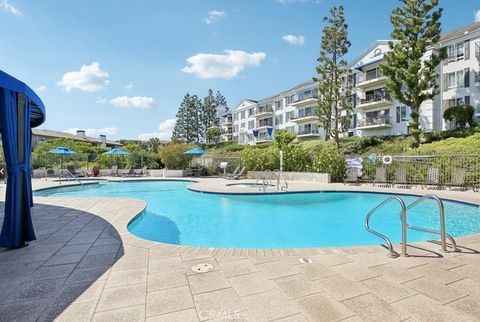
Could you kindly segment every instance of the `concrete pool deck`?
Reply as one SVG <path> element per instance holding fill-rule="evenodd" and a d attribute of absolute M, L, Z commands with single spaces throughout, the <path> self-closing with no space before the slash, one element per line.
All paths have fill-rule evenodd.
<path fill-rule="evenodd" d="M 146 206 L 143 201 L 130 199 L 54 197 L 36 197 L 32 215 L 38 239 L 27 247 L 15 250 L 0 250 L 0 321 L 18 321 L 93 321 L 232 321 L 339 321 L 475 321 L 480 319 L 480 234 L 456 238 L 462 252 L 442 254 L 437 243 L 426 242 L 409 245 L 410 257 L 388 258 L 386 250 L 380 246 L 303 249 L 232 249 L 204 248 L 170 245 L 143 240 L 131 235 L 125 225 Z M 416 189 L 389 189 L 366 186 L 323 185 L 303 182 L 289 182 L 289 191 L 348 190 L 424 194 L 433 191 Z M 196 179 L 199 183 L 192 183 L 191 188 L 212 192 L 253 192 L 251 188 L 223 187 L 227 184 L 240 182 L 221 179 Z M 480 192 L 434 191 L 439 197 L 480 203 Z M 208 273 L 192 272 L 191 267 L 205 262 L 215 267 Z M 36 189 L 59 185 L 54 181 L 34 180 L 33 185 Z M 309 258 L 312 263 L 301 263 L 299 258 Z"/>

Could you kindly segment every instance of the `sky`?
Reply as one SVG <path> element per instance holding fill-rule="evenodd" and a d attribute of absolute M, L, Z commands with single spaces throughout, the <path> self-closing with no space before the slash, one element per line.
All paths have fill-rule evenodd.
<path fill-rule="evenodd" d="M 332 6 L 344 5 L 349 31 L 349 37 L 352 44 L 347 59 L 353 59 L 377 39 L 389 39 L 391 31 L 389 14 L 400 2 L 396 0 L 149 0 L 126 1 L 110 0 L 54 1 L 0 0 L 0 69 L 23 81 L 37 92 L 46 106 L 47 120 L 40 128 L 73 132 L 77 129 L 85 129 L 88 135 L 106 134 L 109 139 L 147 139 L 155 136 L 163 140 L 170 139 L 178 107 L 186 92 L 205 97 L 209 89 L 218 90 L 226 97 L 229 107 L 233 108 L 244 98 L 259 99 L 288 89 L 315 76 L 315 68 L 323 26 L 323 18 Z M 443 9 L 442 30 L 447 32 L 480 20 L 480 2 L 476 0 L 439 0 Z"/>

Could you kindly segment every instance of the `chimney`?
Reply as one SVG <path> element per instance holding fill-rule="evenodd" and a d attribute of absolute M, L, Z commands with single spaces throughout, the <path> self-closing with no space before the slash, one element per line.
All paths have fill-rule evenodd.
<path fill-rule="evenodd" d="M 80 137 L 81 138 L 85 138 L 86 136 L 85 130 L 77 130 L 76 132 L 76 136 Z"/>
<path fill-rule="evenodd" d="M 99 137 L 101 144 L 102 147 L 106 147 L 106 135 L 101 135 L 103 134 L 99 135 Z"/>

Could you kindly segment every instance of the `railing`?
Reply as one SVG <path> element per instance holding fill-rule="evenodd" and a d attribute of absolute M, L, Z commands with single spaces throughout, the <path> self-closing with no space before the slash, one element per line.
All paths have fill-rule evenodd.
<path fill-rule="evenodd" d="M 273 127 L 273 121 L 268 121 L 270 122 L 257 122 L 257 127 L 256 125 L 257 129 L 259 127 Z"/>
<path fill-rule="evenodd" d="M 313 91 L 308 94 L 300 94 L 296 96 L 295 96 L 293 101 L 294 103 L 302 101 L 313 98 L 316 99 L 318 98 L 318 93 L 315 91 Z"/>
<path fill-rule="evenodd" d="M 319 134 L 319 130 L 317 129 L 310 129 L 312 130 L 307 130 L 299 131 L 298 130 L 297 135 L 304 135 L 315 134 Z"/>
<path fill-rule="evenodd" d="M 73 175 L 69 170 L 61 169 L 59 173 L 60 176 L 59 181 L 61 185 L 61 180 L 62 176 L 67 177 L 69 177 L 75 181 L 76 181 L 81 185 L 83 186 L 83 182 L 80 181 L 77 176 Z M 67 176 L 64 176 L 64 174 L 67 174 Z"/>
<path fill-rule="evenodd" d="M 390 117 L 379 117 L 377 118 L 369 119 L 357 121 L 357 127 L 373 126 L 378 125 L 390 125 L 391 123 Z"/>
<path fill-rule="evenodd" d="M 367 231 L 380 238 L 384 240 L 389 251 L 389 257 L 394 258 L 398 257 L 399 255 L 393 248 L 393 246 L 389 238 L 381 233 L 374 230 L 370 227 L 370 219 L 373 214 L 377 211 L 382 208 L 387 204 L 395 201 L 399 203 L 401 208 L 402 230 L 402 255 L 407 256 L 407 239 L 406 230 L 402 227 L 406 227 L 406 207 L 404 201 L 400 198 L 396 196 L 388 198 L 374 208 L 366 215 L 365 220 L 365 227 Z"/>
<path fill-rule="evenodd" d="M 366 98 L 362 99 L 360 99 L 360 104 L 366 104 L 380 102 L 386 102 L 390 101 L 390 99 L 389 95 L 385 94 L 383 95 L 367 95 Z"/>
<path fill-rule="evenodd" d="M 277 191 L 286 191 L 288 188 L 288 184 L 286 180 L 283 176 L 282 172 L 280 170 L 276 169 L 275 171 L 274 169 L 274 174 L 276 177 L 276 187 Z M 283 181 L 283 185 L 282 186 L 280 185 L 281 181 Z"/>
<path fill-rule="evenodd" d="M 274 111 L 272 107 L 268 106 L 269 107 L 260 107 L 256 109 L 254 115 L 257 115 L 265 113 L 273 113 Z"/>
<path fill-rule="evenodd" d="M 474 77 L 474 81 L 475 85 L 480 86 L 480 72 L 475 72 Z"/>
<path fill-rule="evenodd" d="M 477 41 L 475 44 L 475 56 L 478 57 L 476 58 L 480 60 L 480 41 Z"/>
<path fill-rule="evenodd" d="M 312 112 L 299 113 L 298 112 L 294 114 L 294 116 L 290 119 L 292 120 L 304 118 L 308 117 L 317 116 L 316 111 L 310 111 Z"/>
<path fill-rule="evenodd" d="M 449 238 L 451 246 L 454 252 L 460 251 L 459 250 L 456 243 L 453 237 L 446 233 L 445 216 L 444 204 L 438 197 L 432 194 L 428 194 L 418 199 L 411 204 L 406 208 L 407 211 L 413 208 L 419 204 L 427 200 L 431 199 L 437 202 L 439 210 L 440 231 L 422 227 L 418 227 L 410 225 L 405 221 L 406 228 L 413 230 L 421 231 L 433 234 L 440 235 L 441 237 L 441 247 L 443 252 L 447 252 L 446 238 Z"/>

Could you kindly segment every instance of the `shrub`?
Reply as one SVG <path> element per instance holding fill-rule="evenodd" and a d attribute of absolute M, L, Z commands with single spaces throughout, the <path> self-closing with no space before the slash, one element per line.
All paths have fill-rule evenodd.
<path fill-rule="evenodd" d="M 467 123 L 471 126 L 474 124 L 472 122 L 475 110 L 473 106 L 469 105 L 458 105 L 456 106 L 452 106 L 446 109 L 443 114 L 443 118 L 448 121 L 454 121 L 460 128 L 464 128 Z"/>
<path fill-rule="evenodd" d="M 295 134 L 290 132 L 286 130 L 278 130 L 276 131 L 275 132 L 274 139 L 275 145 L 276 147 L 282 150 L 295 140 L 296 136 Z"/>
<path fill-rule="evenodd" d="M 252 147 L 248 147 L 241 151 L 242 163 L 246 166 L 248 170 L 255 171 L 274 170 L 279 168 L 279 164 L 278 149 L 272 147 L 265 149 L 257 149 Z"/>
<path fill-rule="evenodd" d="M 312 165 L 312 158 L 310 152 L 301 145 L 293 144 L 295 145 L 289 145 L 284 147 L 283 152 L 283 171 L 293 171 L 304 172 L 309 171 Z"/>
<path fill-rule="evenodd" d="M 188 150 L 188 146 L 183 143 L 173 142 L 164 146 L 160 151 L 160 157 L 162 161 L 167 169 L 177 170 L 184 169 L 188 166 L 190 159 L 189 155 L 182 154 Z"/>
<path fill-rule="evenodd" d="M 333 144 L 328 144 L 323 147 L 314 157 L 312 168 L 313 171 L 323 173 L 330 173 L 332 182 L 338 182 L 342 180 L 344 176 L 346 169 L 345 160 L 343 156 L 336 148 Z"/>

